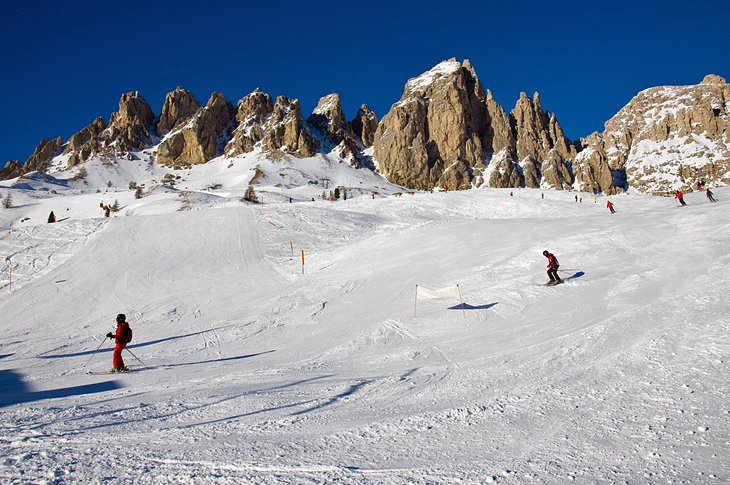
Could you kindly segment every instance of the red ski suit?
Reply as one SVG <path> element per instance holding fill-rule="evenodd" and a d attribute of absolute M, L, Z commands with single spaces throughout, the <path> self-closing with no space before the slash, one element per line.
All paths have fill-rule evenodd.
<path fill-rule="evenodd" d="M 113 336 L 116 344 L 114 349 L 113 358 L 113 369 L 121 369 L 125 367 L 124 362 L 122 357 L 122 353 L 128 342 L 127 338 L 129 326 L 127 322 L 122 322 L 117 325 L 116 333 Z"/>

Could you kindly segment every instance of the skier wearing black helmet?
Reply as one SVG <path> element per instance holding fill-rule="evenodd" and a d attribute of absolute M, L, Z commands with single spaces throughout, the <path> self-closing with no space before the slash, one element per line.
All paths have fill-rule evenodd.
<path fill-rule="evenodd" d="M 125 372 L 129 370 L 124 364 L 122 353 L 127 344 L 132 340 L 132 331 L 127 322 L 125 314 L 118 314 L 116 318 L 117 326 L 116 333 L 109 332 L 106 337 L 115 339 L 115 346 L 113 356 L 113 372 Z"/>
<path fill-rule="evenodd" d="M 543 254 L 548 260 L 548 269 L 547 273 L 550 279 L 550 281 L 546 284 L 551 285 L 555 285 L 559 284 L 563 282 L 558 275 L 559 263 L 557 259 L 553 254 L 544 249 Z"/>

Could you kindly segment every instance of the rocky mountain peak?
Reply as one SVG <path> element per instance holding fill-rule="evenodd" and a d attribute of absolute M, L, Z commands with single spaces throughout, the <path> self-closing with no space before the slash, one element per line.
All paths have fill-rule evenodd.
<path fill-rule="evenodd" d="M 102 136 L 105 145 L 118 153 L 126 152 L 131 150 L 144 148 L 152 143 L 151 131 L 155 116 L 148 103 L 136 91 L 123 94 L 119 102 L 119 111 L 112 114 L 107 128 Z"/>
<path fill-rule="evenodd" d="M 314 155 L 319 147 L 319 143 L 309 130 L 302 116 L 300 102 L 296 99 L 291 99 L 280 95 L 276 100 L 271 114 L 264 128 L 264 136 L 262 140 L 262 149 L 267 152 L 274 152 L 281 151 L 306 157 Z"/>
<path fill-rule="evenodd" d="M 351 123 L 351 126 L 354 133 L 361 141 L 364 147 L 369 147 L 373 145 L 375 134 L 378 124 L 377 116 L 366 104 L 362 104 Z"/>
<path fill-rule="evenodd" d="M 710 74 L 706 76 L 705 76 L 701 84 L 726 84 L 726 80 L 722 77 L 714 74 Z"/>
<path fill-rule="evenodd" d="M 86 127 L 70 137 L 67 142 L 63 154 L 70 154 L 68 162 L 68 167 L 72 167 L 87 160 L 94 154 L 100 152 L 100 136 L 107 127 L 103 118 L 99 116 Z"/>
<path fill-rule="evenodd" d="M 577 158 L 577 167 L 587 162 L 591 167 L 590 172 L 595 172 L 599 163 L 603 181 L 597 184 L 602 191 L 610 193 L 631 187 L 643 192 L 655 194 L 669 194 L 678 189 L 692 190 L 700 179 L 708 183 L 730 183 L 730 88 L 720 76 L 708 75 L 701 84 L 686 86 L 665 86 L 650 88 L 641 92 L 607 122 L 603 133 L 593 135 L 584 141 L 585 150 Z M 595 178 L 587 180 L 576 175 L 576 179 L 584 186 L 590 187 L 596 185 Z"/>
<path fill-rule="evenodd" d="M 235 111 L 232 105 L 227 101 L 222 93 L 214 92 L 204 107 L 198 110 L 188 123 L 178 130 L 173 132 L 158 146 L 158 159 L 160 163 L 176 167 L 205 163 L 220 154 L 224 145 L 228 140 Z"/>
<path fill-rule="evenodd" d="M 336 145 L 340 143 L 348 134 L 348 126 L 345 118 L 340 99 L 339 94 L 335 93 L 324 96 L 320 99 L 312 114 L 308 117 L 307 122 L 324 134 L 326 138 Z"/>
<path fill-rule="evenodd" d="M 253 92 L 241 99 L 238 103 L 236 115 L 236 120 L 238 125 L 232 134 L 232 138 L 225 149 L 225 155 L 232 157 L 245 153 L 251 152 L 254 148 L 264 137 L 264 125 L 266 121 L 272 113 L 274 108 L 274 104 L 270 95 L 256 88 Z"/>
<path fill-rule="evenodd" d="M 159 136 L 163 136 L 172 130 L 186 122 L 198 111 L 200 105 L 193 94 L 181 87 L 177 87 L 174 91 L 167 93 L 159 119 L 156 125 L 156 131 Z"/>
<path fill-rule="evenodd" d="M 487 109 L 483 102 L 484 94 L 479 81 L 470 70 L 454 59 L 450 59 L 441 63 L 419 76 L 408 80 L 401 98 L 382 119 L 374 138 L 375 155 L 382 171 L 388 175 L 391 181 L 414 188 L 429 188 L 435 185 L 448 185 L 455 189 L 469 187 L 471 182 L 469 172 L 471 167 L 483 166 L 484 158 L 483 140 L 487 131 Z M 448 170 L 448 175 L 442 179 Z"/>
<path fill-rule="evenodd" d="M 43 139 L 36 148 L 33 153 L 24 163 L 24 174 L 33 171 L 38 171 L 45 172 L 47 165 L 54 157 L 60 153 L 62 144 L 62 138 L 59 136 L 53 139 Z"/>
<path fill-rule="evenodd" d="M 444 185 L 459 189 L 480 183 L 480 175 L 485 169 L 491 174 L 486 181 L 493 186 L 519 186 L 522 182 L 516 161 L 530 157 L 529 164 L 535 167 L 534 177 L 539 177 L 538 167 L 546 160 L 552 149 L 565 161 L 572 153 L 558 123 L 543 111 L 539 94 L 529 97 L 523 92 L 509 118 L 488 89 L 486 93 L 472 65 L 467 60 L 462 64 L 452 58 L 439 64 L 425 73 L 409 80 L 406 84 L 403 95 L 381 122 L 375 136 L 375 156 L 382 169 L 394 182 L 417 188 Z M 493 169 L 498 165 L 497 175 Z M 413 170 L 420 175 L 412 175 Z"/>

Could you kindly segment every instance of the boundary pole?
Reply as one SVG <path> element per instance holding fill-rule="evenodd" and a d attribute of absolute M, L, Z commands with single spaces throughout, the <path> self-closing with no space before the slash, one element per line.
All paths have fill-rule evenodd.
<path fill-rule="evenodd" d="M 461 304 L 463 316 L 466 320 L 465 310 L 464 307 L 464 303 L 461 294 L 460 289 L 460 285 L 458 284 L 456 284 L 457 289 L 459 297 Z"/>
<path fill-rule="evenodd" d="M 413 316 L 414 320 L 416 318 L 417 302 L 418 285 L 416 284 L 415 296 L 414 301 L 414 312 Z"/>

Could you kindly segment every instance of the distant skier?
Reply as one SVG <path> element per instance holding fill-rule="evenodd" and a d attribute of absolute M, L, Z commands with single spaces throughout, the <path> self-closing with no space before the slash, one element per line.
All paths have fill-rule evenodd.
<path fill-rule="evenodd" d="M 575 202 L 578 202 L 578 197 L 579 196 L 575 195 Z"/>
<path fill-rule="evenodd" d="M 679 191 L 676 191 L 675 198 L 679 200 L 680 204 L 683 206 L 687 205 L 684 200 L 683 197 L 683 192 Z"/>
<path fill-rule="evenodd" d="M 132 339 L 132 331 L 127 322 L 125 314 L 118 314 L 116 318 L 117 326 L 115 335 L 110 332 L 105 337 L 115 339 L 115 346 L 113 356 L 113 372 L 125 372 L 129 370 L 124 364 L 122 356 L 122 352 L 126 346 Z"/>
<path fill-rule="evenodd" d="M 607 207 L 610 211 L 611 213 L 615 213 L 614 207 L 613 209 L 614 204 L 609 200 L 607 203 Z"/>
<path fill-rule="evenodd" d="M 550 281 L 546 284 L 551 285 L 556 285 L 562 283 L 562 281 L 558 275 L 559 263 L 557 259 L 553 254 L 544 249 L 543 254 L 548 260 L 548 269 L 547 273 L 550 279 Z"/>
<path fill-rule="evenodd" d="M 718 202 L 716 201 L 718 200 L 714 199 L 713 194 L 709 188 L 707 189 L 706 190 L 706 195 L 709 201 L 712 202 Z"/>

